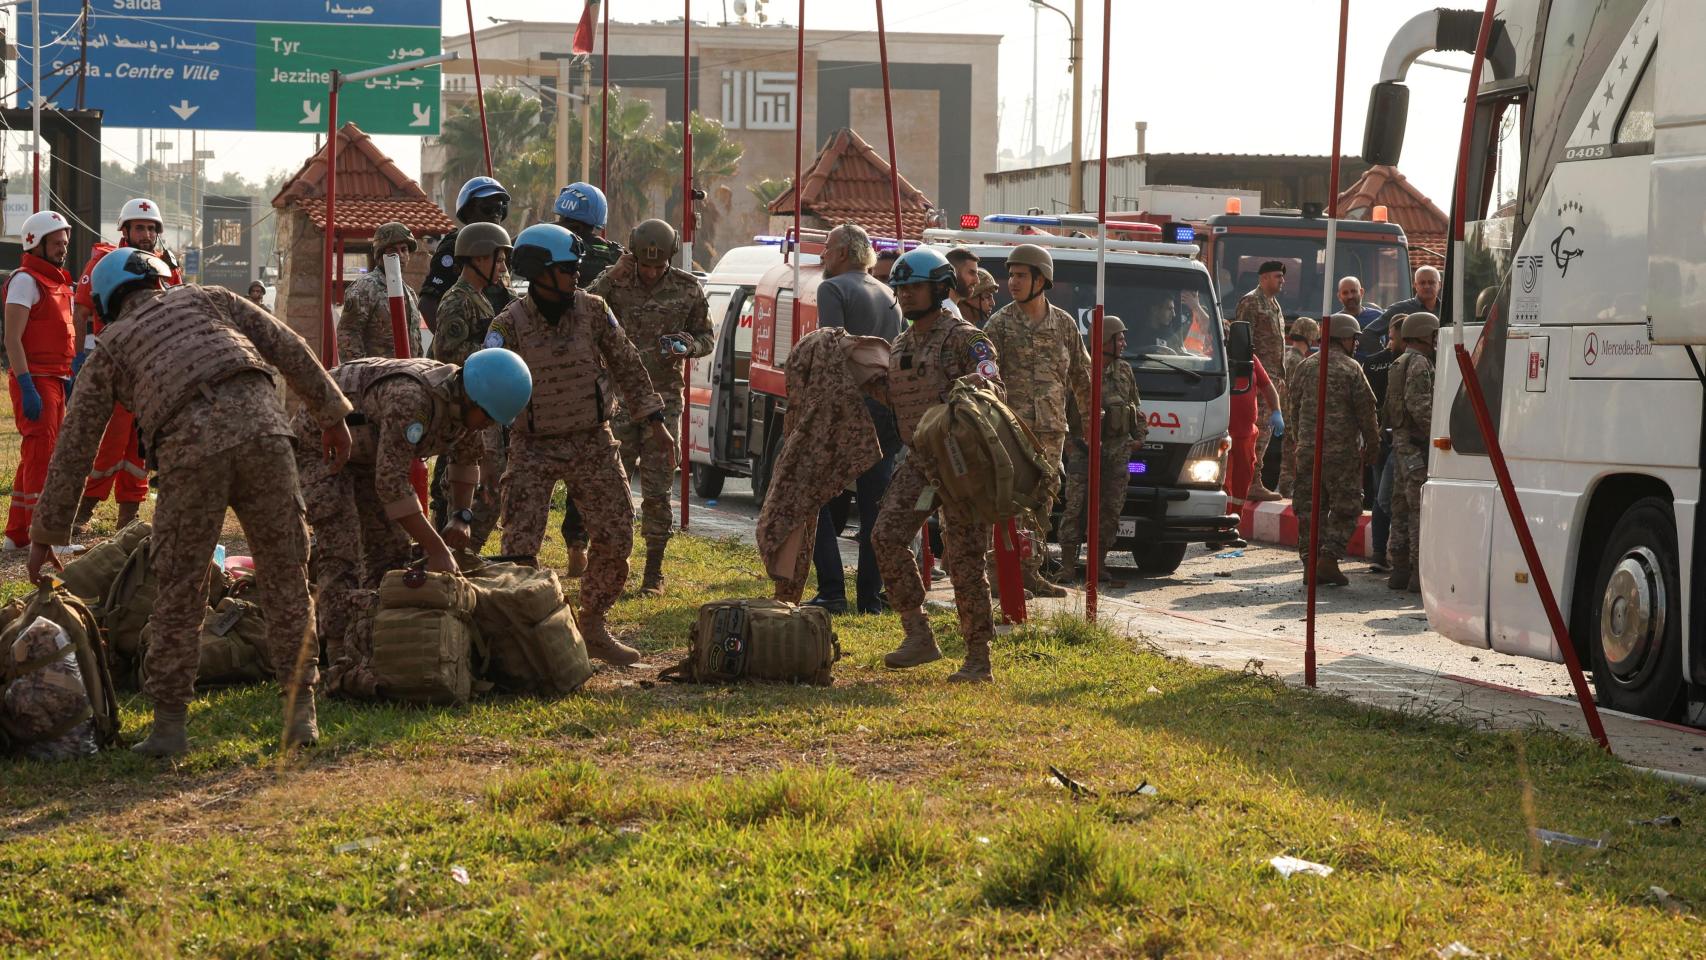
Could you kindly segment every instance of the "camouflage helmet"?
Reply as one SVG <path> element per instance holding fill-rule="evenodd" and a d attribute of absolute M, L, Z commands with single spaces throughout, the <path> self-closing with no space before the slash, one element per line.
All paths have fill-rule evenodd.
<path fill-rule="evenodd" d="M 1355 317 L 1344 313 L 1334 313 L 1330 320 L 1330 337 L 1335 340 L 1360 337 L 1362 332 L 1361 325 Z"/>
<path fill-rule="evenodd" d="M 1030 267 L 1043 277 L 1045 289 L 1053 288 L 1054 267 L 1052 256 L 1046 248 L 1033 244 L 1021 244 L 1013 249 L 1007 259 L 1008 266 L 1025 265 Z"/>
<path fill-rule="evenodd" d="M 1103 318 L 1103 340 L 1110 340 L 1126 331 L 1126 327 L 1120 317 L 1106 314 Z"/>
<path fill-rule="evenodd" d="M 1408 314 L 1403 323 L 1401 335 L 1403 340 L 1427 340 L 1437 333 L 1440 327 L 1439 319 L 1435 314 L 1424 312 Z"/>
<path fill-rule="evenodd" d="M 980 267 L 977 272 L 978 280 L 970 295 L 975 298 L 997 293 L 1000 288 L 993 276 L 989 271 Z"/>
<path fill-rule="evenodd" d="M 1293 322 L 1290 333 L 1290 339 L 1301 340 L 1305 342 L 1314 342 L 1320 338 L 1320 325 L 1315 319 L 1308 317 L 1300 317 Z"/>
<path fill-rule="evenodd" d="M 486 222 L 476 222 L 460 229 L 457 234 L 454 251 L 456 258 L 464 258 L 488 256 L 500 249 L 508 251 L 513 250 L 513 245 L 507 230 L 499 224 Z"/>
<path fill-rule="evenodd" d="M 1392 318 L 1388 326 L 1388 337 L 1395 343 L 1401 342 L 1403 338 L 1402 330 L 1409 316 L 1408 314 L 1398 314 Z"/>
<path fill-rule="evenodd" d="M 647 264 L 667 263 L 674 258 L 679 249 L 678 237 L 674 228 L 664 220 L 654 218 L 642 222 L 630 231 L 629 248 L 637 261 Z"/>
<path fill-rule="evenodd" d="M 377 228 L 373 236 L 372 247 L 374 251 L 380 251 L 395 245 L 404 245 L 411 253 L 418 249 L 418 242 L 407 225 L 393 221 L 384 224 Z"/>

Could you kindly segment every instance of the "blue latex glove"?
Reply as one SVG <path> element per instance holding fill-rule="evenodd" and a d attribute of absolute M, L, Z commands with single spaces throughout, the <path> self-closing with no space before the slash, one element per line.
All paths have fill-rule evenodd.
<path fill-rule="evenodd" d="M 1281 412 L 1275 409 L 1271 415 L 1272 436 L 1277 438 L 1283 437 L 1285 425 Z"/>
<path fill-rule="evenodd" d="M 21 374 L 16 377 L 19 386 L 22 408 L 25 418 L 34 423 L 41 418 L 43 410 L 42 399 L 29 374 Z"/>

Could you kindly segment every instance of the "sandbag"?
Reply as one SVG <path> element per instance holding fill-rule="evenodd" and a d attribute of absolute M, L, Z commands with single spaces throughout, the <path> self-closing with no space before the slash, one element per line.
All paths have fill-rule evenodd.
<path fill-rule="evenodd" d="M 389 699 L 445 705 L 459 705 L 467 702 L 473 692 L 474 658 L 484 659 L 482 643 L 467 614 L 437 609 L 387 609 L 382 606 L 373 619 L 372 651 L 366 665 L 376 684 L 378 694 Z"/>
<path fill-rule="evenodd" d="M 979 525 L 990 525 L 1037 510 L 1051 501 L 1059 479 L 1059 465 L 1050 463 L 1033 433 L 980 377 L 959 378 L 950 389 L 946 401 L 926 411 L 915 431 L 910 449 L 916 465 L 930 479 L 944 501 L 970 514 Z"/>
<path fill-rule="evenodd" d="M 270 656 L 266 623 L 258 605 L 241 599 L 225 598 L 217 606 L 206 611 L 198 640 L 198 662 L 195 686 L 202 688 L 255 684 L 272 678 L 276 674 Z M 137 677 L 139 686 L 146 680 L 146 654 L 154 639 L 153 624 L 149 623 L 140 636 Z"/>
<path fill-rule="evenodd" d="M 471 573 L 468 579 L 477 596 L 473 620 L 487 646 L 488 662 L 484 677 L 505 692 L 565 695 L 577 690 L 594 673 L 583 639 L 563 599 L 559 580 L 553 571 L 506 563 L 489 564 Z"/>
<path fill-rule="evenodd" d="M 390 570 L 383 576 L 379 590 L 380 609 L 437 609 L 468 613 L 474 611 L 476 600 L 474 588 L 462 577 L 447 573 L 429 572 L 419 568 Z"/>
<path fill-rule="evenodd" d="M 108 642 L 124 674 L 133 675 L 139 666 L 142 630 L 147 624 L 158 598 L 158 585 L 153 567 L 153 539 L 149 534 L 139 540 L 100 605 L 100 625 L 106 632 Z M 207 577 L 207 601 L 210 606 L 215 605 L 224 597 L 227 582 L 224 572 L 210 560 Z"/>
<path fill-rule="evenodd" d="M 0 706 L 0 746 L 15 746 L 45 760 L 84 755 L 87 742 L 100 749 L 116 742 L 119 728 L 118 705 L 106 648 L 94 617 L 85 605 L 71 593 L 44 583 L 25 604 L 20 616 L 0 634 L 0 683 L 6 687 Z M 72 680 L 82 689 L 81 708 L 73 710 Z"/>
<path fill-rule="evenodd" d="M 832 666 L 842 654 L 827 611 L 815 606 L 799 606 L 771 599 L 713 601 L 700 607 L 687 658 L 659 676 L 699 683 L 729 682 L 742 679 L 804 683 L 825 686 L 832 684 Z"/>
<path fill-rule="evenodd" d="M 67 589 L 95 609 L 95 614 L 100 615 L 99 605 L 103 602 L 125 565 L 126 561 L 144 539 L 150 536 L 152 528 L 148 522 L 137 520 L 127 525 L 113 536 L 66 563 L 61 577 Z"/>

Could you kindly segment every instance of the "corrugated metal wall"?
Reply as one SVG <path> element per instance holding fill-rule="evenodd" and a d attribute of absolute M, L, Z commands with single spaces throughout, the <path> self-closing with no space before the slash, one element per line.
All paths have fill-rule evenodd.
<path fill-rule="evenodd" d="M 988 175 L 985 179 L 983 213 L 1021 213 L 1032 208 L 1040 208 L 1045 215 L 1069 211 L 1070 175 L 1069 165 L 1060 164 L 1046 167 L 1002 172 Z M 1109 158 L 1109 177 L 1108 207 L 1115 210 L 1129 208 L 1147 182 L 1145 161 L 1135 156 Z M 1085 163 L 1084 194 L 1086 209 L 1092 211 L 1096 208 L 1099 180 L 1099 166 L 1093 159 Z"/>

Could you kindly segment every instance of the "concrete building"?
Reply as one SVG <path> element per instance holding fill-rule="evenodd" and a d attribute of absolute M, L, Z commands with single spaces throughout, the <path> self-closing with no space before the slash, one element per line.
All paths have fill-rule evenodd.
<path fill-rule="evenodd" d="M 763 180 L 789 178 L 794 171 L 794 111 L 800 110 L 804 133 L 803 159 L 808 165 L 836 132 L 849 127 L 886 156 L 887 146 L 879 55 L 875 32 L 806 31 L 803 91 L 797 88 L 795 69 L 796 31 L 789 26 L 693 25 L 692 108 L 704 117 L 719 120 L 745 150 L 738 174 L 708 201 L 727 205 L 703 220 L 700 244 L 721 252 L 767 230 L 765 206 L 747 188 Z M 888 46 L 899 169 L 912 184 L 954 217 L 977 208 L 986 175 L 996 170 L 998 35 L 890 33 Z M 515 21 L 477 31 L 485 83 L 581 91 L 581 73 L 568 65 L 574 23 Z M 683 117 L 682 23 L 610 24 L 610 81 L 628 96 L 650 99 L 656 116 L 675 123 Z M 442 150 L 429 140 L 422 147 L 422 185 L 433 198 L 446 201 L 459 185 L 444 183 Z M 472 77 L 460 71 L 445 77 L 443 98 L 447 116 L 472 96 Z M 565 179 L 581 179 L 579 145 L 571 146 Z M 469 57 L 467 36 L 444 38 L 444 49 Z M 595 93 L 602 66 L 602 46 L 591 58 Z M 608 233 L 623 240 L 631 224 L 611 223 Z"/>
<path fill-rule="evenodd" d="M 1162 153 L 1148 153 L 1108 158 L 1110 210 L 1128 211 L 1145 207 L 1150 198 L 1149 191 L 1160 185 L 1196 188 L 1201 191 L 1259 192 L 1262 208 L 1298 208 L 1309 202 L 1328 203 L 1329 156 Z M 981 212 L 1020 212 L 1035 208 L 1049 215 L 1068 211 L 1070 165 L 1063 163 L 988 174 L 985 178 Z M 1341 157 L 1341 189 L 1355 182 L 1370 166 L 1359 157 Z M 1093 206 L 1099 185 L 1099 166 L 1094 159 L 1085 162 L 1085 197 Z M 1245 213 L 1257 212 L 1246 203 Z M 1194 208 L 1184 215 L 1198 215 Z"/>

